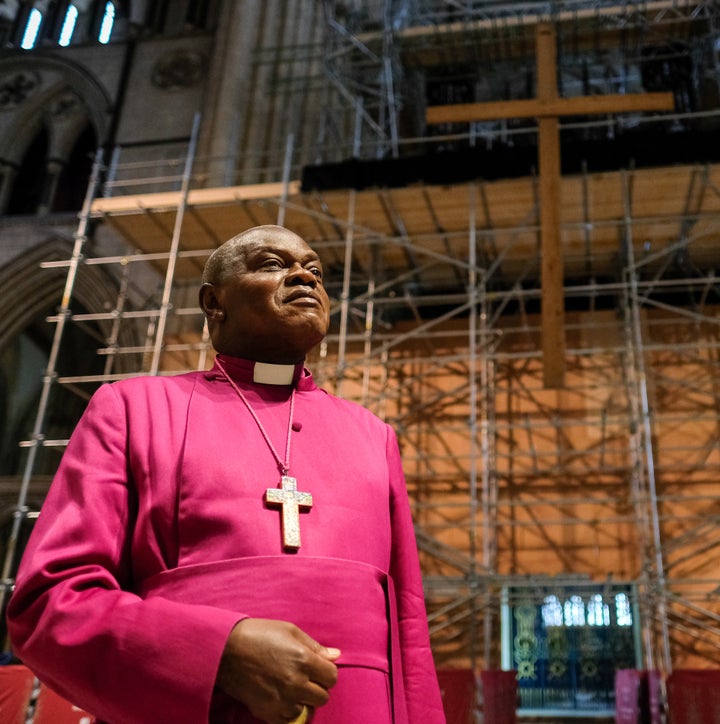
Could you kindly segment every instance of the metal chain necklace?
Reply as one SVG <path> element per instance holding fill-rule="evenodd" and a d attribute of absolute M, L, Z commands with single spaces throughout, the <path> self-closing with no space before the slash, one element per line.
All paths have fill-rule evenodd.
<path fill-rule="evenodd" d="M 299 549 L 301 544 L 299 514 L 301 508 L 309 510 L 313 504 L 311 493 L 297 491 L 297 480 L 289 475 L 291 437 L 294 412 L 295 396 L 295 387 L 291 392 L 285 451 L 285 458 L 281 459 L 261 421 L 245 395 L 228 373 L 222 363 L 216 358 L 216 364 L 226 379 L 242 401 L 255 422 L 260 432 L 275 460 L 281 475 L 280 483 L 278 488 L 270 488 L 265 491 L 264 500 L 268 506 L 281 507 L 282 513 L 282 526 L 283 548 L 287 551 L 295 551 Z"/>

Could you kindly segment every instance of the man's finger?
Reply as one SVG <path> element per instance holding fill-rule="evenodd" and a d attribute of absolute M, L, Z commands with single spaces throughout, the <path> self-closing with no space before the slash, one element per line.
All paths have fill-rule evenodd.
<path fill-rule="evenodd" d="M 316 684 L 326 690 L 334 686 L 337 680 L 338 671 L 336 666 L 332 660 L 321 653 L 316 653 L 314 657 L 307 662 L 306 674 L 310 682 Z"/>

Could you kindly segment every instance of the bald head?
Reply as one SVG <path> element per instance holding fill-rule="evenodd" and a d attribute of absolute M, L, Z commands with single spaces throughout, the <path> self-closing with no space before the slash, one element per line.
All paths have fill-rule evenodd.
<path fill-rule="evenodd" d="M 206 262 L 202 277 L 202 283 L 220 284 L 226 281 L 231 274 L 243 263 L 246 244 L 255 239 L 271 238 L 272 236 L 293 233 L 284 227 L 273 225 L 262 225 L 245 230 L 225 242 L 211 253 Z"/>

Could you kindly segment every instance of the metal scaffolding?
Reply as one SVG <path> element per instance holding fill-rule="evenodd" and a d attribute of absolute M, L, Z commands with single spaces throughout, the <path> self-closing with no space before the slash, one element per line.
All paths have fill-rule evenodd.
<path fill-rule="evenodd" d="M 592 582 L 598 587 L 622 583 L 635 590 L 643 631 L 643 665 L 667 673 L 680 664 L 720 665 L 720 589 L 716 573 L 720 542 L 720 275 L 720 165 L 709 163 L 570 174 L 562 177 L 562 237 L 566 255 L 566 384 L 558 390 L 542 385 L 538 187 L 535 176 L 375 188 L 303 188 L 294 174 L 297 157 L 311 153 L 287 143 L 282 173 L 269 183 L 203 188 L 191 141 L 181 183 L 140 194 L 127 194 L 127 178 L 142 178 L 137 164 L 125 169 L 119 158 L 101 196 L 92 185 L 77 237 L 83 243 L 70 260 L 47 265 L 68 268 L 68 292 L 78 266 L 98 265 L 119 282 L 117 307 L 104 313 L 72 314 L 66 297 L 55 320 L 59 345 L 64 325 L 102 323 L 108 339 L 96 352 L 106 359 L 103 375 L 58 377 L 51 357 L 45 381 L 87 392 L 103 382 L 138 373 L 165 374 L 206 367 L 212 351 L 194 297 L 204 259 L 217 245 L 245 227 L 280 221 L 304 237 L 321 255 L 333 304 L 331 333 L 309 361 L 320 384 L 373 410 L 397 429 L 416 522 L 432 638 L 438 664 L 494 668 L 501 664 L 501 620 L 508 590 Z M 401 128 L 413 76 L 429 56 L 446 51 L 454 64 L 512 48 L 497 64 L 509 69 L 524 46 L 524 26 L 548 17 L 558 24 L 560 41 L 571 56 L 612 32 L 631 47 L 621 81 L 627 83 L 641 38 L 703 23 L 702 42 L 715 32 L 718 10 L 710 3 L 649 2 L 628 4 L 592 2 L 544 3 L 398 3 L 363 3 L 378 12 L 362 22 L 334 2 L 325 2 L 328 44 L 323 132 L 312 154 L 330 164 L 343 158 L 398 160 L 411 147 L 452 143 L 493 145 L 533 133 L 526 124 L 448 130 L 431 137 L 404 137 Z M 623 121 L 610 117 L 600 123 L 570 124 L 580 135 L 620 132 Z M 29 446 L 33 451 L 64 442 L 45 439 L 42 408 Z M 714 115 L 687 111 L 661 117 L 666 126 Z M 121 327 L 140 343 L 121 345 Z M 4 575 L 7 591 L 14 561 L 9 556 Z M 30 512 L 21 498 L 17 525 Z M 86 244 L 86 228 L 91 221 L 95 234 Z M 34 474 L 31 454 L 24 479 Z"/>

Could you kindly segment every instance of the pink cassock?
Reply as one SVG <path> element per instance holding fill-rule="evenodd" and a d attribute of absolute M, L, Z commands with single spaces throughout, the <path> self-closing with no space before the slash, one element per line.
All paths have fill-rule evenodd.
<path fill-rule="evenodd" d="M 432 657 L 415 538 L 397 443 L 392 429 L 362 407 L 334 397 L 316 386 L 310 374 L 298 365 L 289 474 L 297 479 L 297 490 L 312 493 L 312 507 L 300 513 L 301 547 L 294 553 L 283 549 L 280 510 L 265 503 L 265 491 L 280 484 L 279 468 L 255 421 L 216 365 L 213 370 L 169 377 L 138 377 L 99 388 L 74 432 L 23 558 L 7 614 L 14 651 L 47 684 L 100 719 L 117 724 L 255 722 L 246 709 L 213 688 L 226 637 L 237 621 L 247 616 L 290 620 L 325 646 L 340 648 L 339 677 L 327 705 L 316 710 L 313 724 L 433 724 L 445 721 Z M 227 370 L 249 399 L 277 452 L 284 458 L 291 386 L 252 383 L 253 362 L 221 357 Z"/>

